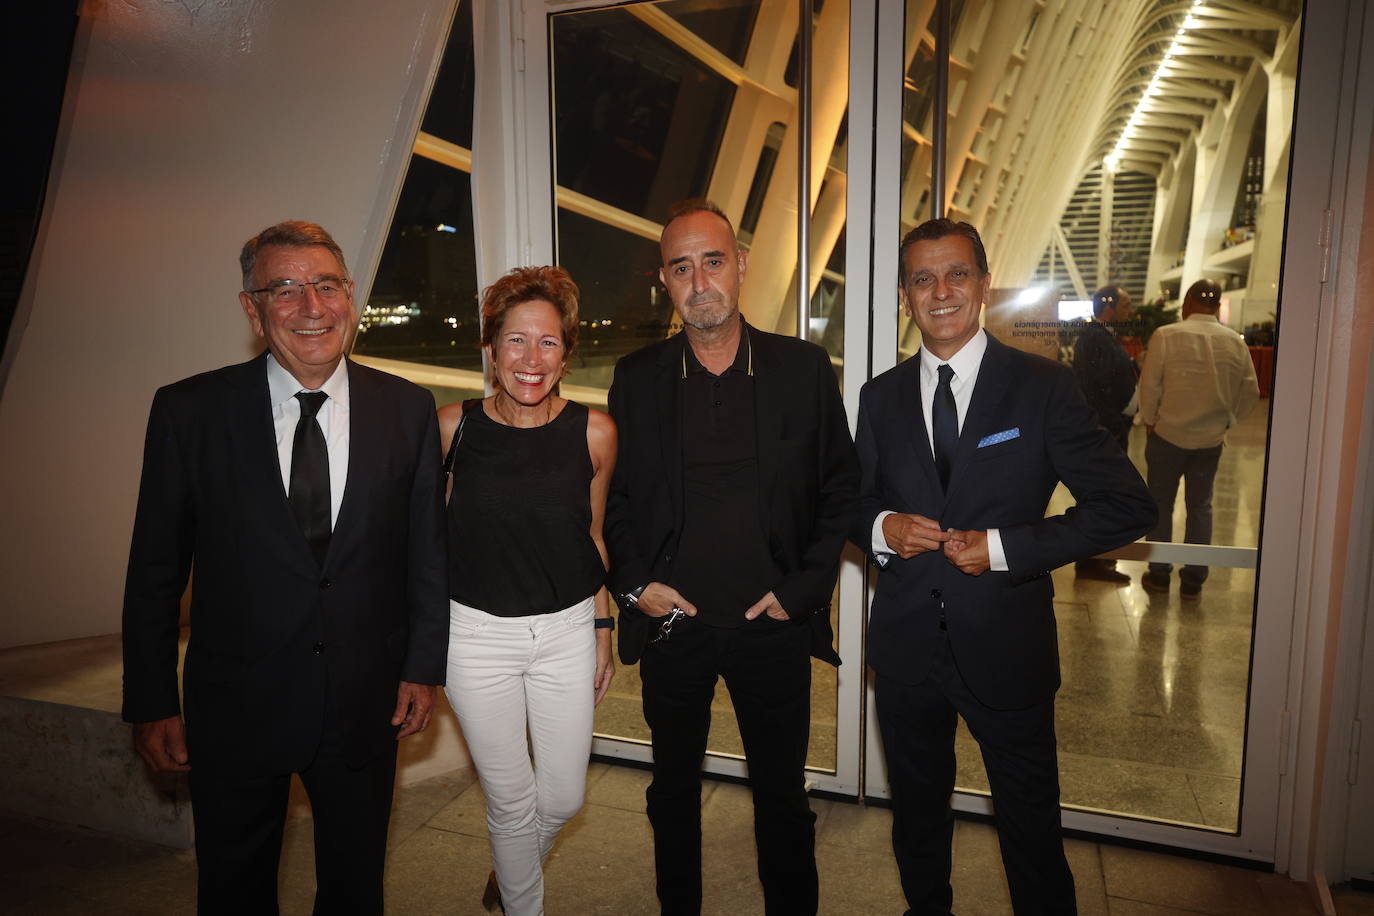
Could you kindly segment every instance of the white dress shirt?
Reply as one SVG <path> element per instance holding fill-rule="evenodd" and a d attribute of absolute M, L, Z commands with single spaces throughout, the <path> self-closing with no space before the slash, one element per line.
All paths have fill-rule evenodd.
<path fill-rule="evenodd" d="M 947 361 L 954 372 L 950 385 L 955 403 L 958 427 L 961 433 L 987 346 L 987 333 L 981 329 L 966 344 Z M 920 391 L 922 412 L 932 456 L 934 458 L 932 409 L 935 391 L 938 384 L 938 368 L 945 363 L 924 347 L 920 351 Z M 872 531 L 872 551 L 882 564 L 893 553 L 885 538 L 882 527 L 884 519 L 895 512 L 887 510 L 877 514 Z M 1008 571 L 999 529 L 987 529 L 990 569 L 996 571 Z"/>
<path fill-rule="evenodd" d="M 331 531 L 336 522 L 343 495 L 348 471 L 350 417 L 348 376 L 346 361 L 341 359 L 334 372 L 318 391 L 322 391 L 328 396 L 316 416 L 326 442 L 330 475 L 330 513 Z M 267 377 L 279 463 L 284 490 L 288 495 L 295 431 L 301 415 L 300 403 L 294 395 L 307 390 L 269 353 L 267 357 Z"/>
<path fill-rule="evenodd" d="M 1142 422 L 1168 442 L 1182 449 L 1211 448 L 1224 443 L 1227 430 L 1249 414 L 1258 400 L 1258 386 L 1253 361 L 1241 335 L 1220 323 L 1215 314 L 1195 313 L 1184 320 L 1158 328 L 1151 337 L 1139 385 Z"/>

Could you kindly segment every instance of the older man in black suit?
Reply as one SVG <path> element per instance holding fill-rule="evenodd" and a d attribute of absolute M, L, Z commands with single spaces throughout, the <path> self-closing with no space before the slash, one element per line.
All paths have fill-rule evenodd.
<path fill-rule="evenodd" d="M 829 604 L 844 538 L 852 517 L 859 471 L 830 358 L 817 345 L 753 329 L 739 314 L 738 297 L 748 264 L 727 217 L 707 201 L 687 201 L 674 208 L 662 234 L 660 275 L 685 326 L 684 332 L 625 357 L 617 366 L 608 405 L 620 431 L 619 456 L 608 499 L 606 526 L 613 589 L 622 604 L 620 654 L 627 665 L 641 659 L 644 714 L 653 734 L 654 776 L 646 795 L 654 835 L 658 893 L 663 913 L 697 914 L 702 906 L 700 801 L 701 775 L 715 684 L 723 676 L 738 720 L 753 792 L 759 868 L 767 912 L 800 916 L 817 911 L 818 882 L 814 854 L 814 819 L 803 784 L 810 715 L 810 653 L 838 665 L 831 643 Z"/>
<path fill-rule="evenodd" d="M 287 222 L 266 229 L 243 246 L 241 306 L 267 350 L 250 361 L 186 379 L 157 391 L 151 411 L 124 603 L 125 719 L 133 723 L 135 746 L 154 771 L 189 771 L 199 873 L 200 913 L 275 913 L 279 856 L 291 773 L 299 773 L 314 810 L 318 913 L 381 913 L 382 876 L 398 739 L 425 729 L 445 670 L 448 612 L 441 507 L 440 447 L 431 395 L 401 379 L 357 365 L 344 357 L 357 325 L 352 286 L 338 244 L 317 224 Z M 195 574 L 182 706 L 176 682 L 179 601 L 193 565 Z"/>
<path fill-rule="evenodd" d="M 1001 848 L 1016 913 L 1072 913 L 1075 908 L 1074 884 L 1062 848 L 1053 706 L 1059 675 L 1051 569 L 1123 545 L 1151 529 L 1155 509 L 1139 475 L 1085 402 L 1069 367 L 1004 346 L 980 328 L 979 316 L 991 283 L 986 256 L 976 230 L 968 224 L 934 219 L 913 229 L 902 242 L 899 300 L 922 333 L 921 352 L 863 386 L 856 439 L 862 468 L 860 511 L 852 536 L 881 565 L 867 639 L 894 810 L 893 842 L 910 914 L 949 914 L 955 719 L 962 715 L 981 749 L 992 791 Z M 1062 480 L 1078 503 L 1065 514 L 1045 518 L 1050 495 Z"/>

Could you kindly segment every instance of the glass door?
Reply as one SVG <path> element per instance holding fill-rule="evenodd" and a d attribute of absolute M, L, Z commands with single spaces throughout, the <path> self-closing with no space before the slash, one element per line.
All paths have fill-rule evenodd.
<path fill-rule="evenodd" d="M 979 227 L 989 253 L 993 284 L 983 322 L 1004 343 L 1069 363 L 1095 289 L 1112 284 L 1128 292 L 1136 310 L 1114 328 L 1127 352 L 1141 364 L 1157 327 L 1177 321 L 1184 292 L 1195 280 L 1212 279 L 1222 288 L 1219 321 L 1245 335 L 1263 397 L 1227 434 L 1210 495 L 1211 535 L 1199 525 L 1204 487 L 1168 495 L 1158 455 L 1153 475 L 1169 520 L 1149 540 L 1106 554 L 1123 581 L 1103 581 L 1066 567 L 1053 572 L 1063 681 L 1056 707 L 1064 820 L 1068 828 L 1273 861 L 1285 679 L 1281 675 L 1292 603 L 1283 596 L 1285 531 L 1269 534 L 1276 556 L 1259 563 L 1266 480 L 1282 479 L 1289 457 L 1271 446 L 1270 429 L 1285 423 L 1273 389 L 1294 99 L 1301 5 L 1278 3 L 1233 20 L 1200 3 L 1160 6 L 1140 20 L 1136 4 L 948 2 L 948 44 L 937 41 L 941 0 L 880 3 L 876 53 L 879 86 L 897 86 L 902 100 L 879 111 L 878 142 L 892 145 L 887 160 L 878 158 L 874 182 L 902 190 L 887 239 L 938 213 Z M 896 289 L 874 294 L 873 372 L 917 352 L 920 332 L 905 319 L 885 327 L 878 314 L 896 308 Z M 960 726 L 956 809 L 984 813 L 992 810 L 977 746 Z M 876 729 L 868 730 L 865 795 L 885 798 L 886 780 Z M 1130 430 L 1128 454 L 1148 479 L 1147 430 L 1137 425 Z M 1180 594 L 1179 567 L 1211 571 L 1198 594 Z M 1309 321 L 1307 300 L 1283 303 L 1286 321 Z M 1073 503 L 1062 486 L 1047 511 L 1057 515 Z M 948 68 L 944 113 L 937 74 L 943 58 Z M 1151 567 L 1161 575 L 1145 590 L 1142 578 Z M 1122 55 L 1097 53 L 1104 47 L 1132 49 Z"/>
<path fill-rule="evenodd" d="M 849 6 L 847 0 L 816 2 L 811 20 L 802 24 L 796 0 L 649 0 L 624 4 L 570 3 L 532 11 L 524 19 L 531 150 L 547 128 L 553 260 L 567 268 L 581 286 L 584 317 L 579 360 L 564 386 L 565 395 L 601 407 L 618 358 L 677 331 L 672 304 L 656 276 L 661 263 L 658 242 L 668 207 L 686 197 L 709 197 L 729 215 L 750 258 L 740 309 L 753 326 L 780 334 L 797 335 L 801 303 L 806 302 L 804 336 L 828 350 L 837 375 L 848 385 L 847 356 L 857 347 L 856 363 L 866 365 L 866 331 L 855 336 L 845 306 L 850 285 L 847 266 Z M 832 621 L 846 665 L 839 669 L 813 661 L 811 740 L 807 764 L 816 788 L 857 796 L 859 765 L 859 614 L 862 580 L 851 565 L 832 601 Z M 642 716 L 637 666 L 620 669 L 611 692 L 597 711 L 596 753 L 647 761 L 649 732 Z M 744 776 L 743 751 L 723 682 L 713 708 L 706 769 L 722 774 Z M 810 50 L 803 56 L 801 26 L 810 31 Z"/>

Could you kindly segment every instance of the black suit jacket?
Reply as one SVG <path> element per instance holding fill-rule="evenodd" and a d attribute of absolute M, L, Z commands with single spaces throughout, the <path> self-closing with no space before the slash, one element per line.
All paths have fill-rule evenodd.
<path fill-rule="evenodd" d="M 1124 412 L 1135 393 L 1137 377 L 1134 365 L 1117 336 L 1103 324 L 1095 321 L 1084 322 L 1079 329 L 1074 348 L 1073 367 L 1086 401 L 1096 412 L 1100 422 L 1111 432 L 1121 428 L 1126 421 Z"/>
<path fill-rule="evenodd" d="M 748 328 L 753 357 L 759 517 L 775 567 L 783 574 L 770 588 L 794 622 L 813 626 L 812 654 L 838 666 L 828 612 L 843 543 L 853 516 L 858 478 L 857 461 L 836 379 L 825 351 L 813 344 Z M 608 497 L 605 531 L 611 561 L 610 588 L 621 603 L 619 653 L 626 665 L 638 661 L 651 626 L 647 617 L 619 598 L 622 593 L 669 577 L 683 525 L 683 483 L 680 400 L 685 334 L 680 333 L 619 360 L 608 398 L 609 410 L 619 429 L 619 454 Z"/>
<path fill-rule="evenodd" d="M 919 682 L 929 670 L 943 606 L 951 648 L 967 686 L 983 704 L 998 709 L 1023 708 L 1050 698 L 1060 683 L 1050 571 L 1064 564 L 1127 544 L 1152 529 L 1156 509 L 1140 476 L 1088 407 L 1068 366 L 1005 346 L 990 336 L 959 440 L 948 492 L 941 490 L 921 409 L 919 353 L 869 382 L 862 389 L 857 436 L 862 472 L 860 508 L 851 538 L 866 552 L 871 552 L 873 523 L 882 510 L 919 514 L 960 530 L 999 528 L 1009 571 L 970 576 L 959 571 L 938 550 L 904 560 L 892 555 L 879 573 L 867 637 L 867 658 L 876 671 L 906 684 Z M 1062 515 L 1044 518 L 1051 493 L 1062 480 L 1078 503 Z M 1012 430 L 1018 435 L 979 447 L 985 438 Z"/>
<path fill-rule="evenodd" d="M 438 433 L 432 397 L 414 384 L 349 361 L 350 439 L 346 487 L 323 569 L 317 564 L 289 509 L 277 455 L 264 355 L 248 362 L 192 377 L 157 391 L 150 416 L 124 603 L 124 719 L 135 722 L 171 717 L 180 711 L 176 678 L 179 601 L 194 565 L 190 637 L 184 670 L 185 714 L 192 767 L 268 773 L 299 770 L 310 762 L 321 739 L 326 697 L 336 711 L 345 757 L 358 764 L 394 745 L 396 728 L 389 724 L 400 680 L 442 685 L 445 673 L 448 613 Z"/>

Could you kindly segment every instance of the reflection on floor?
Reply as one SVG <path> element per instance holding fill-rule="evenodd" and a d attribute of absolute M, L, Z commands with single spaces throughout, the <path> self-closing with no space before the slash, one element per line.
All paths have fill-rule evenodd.
<path fill-rule="evenodd" d="M 1056 708 L 1064 802 L 1068 805 L 1231 831 L 1237 826 L 1254 609 L 1255 570 L 1213 568 L 1199 599 L 1182 599 L 1175 574 L 1169 594 L 1146 593 L 1140 585 L 1145 563 L 1120 561 L 1117 569 L 1132 576 L 1128 586 L 1077 578 L 1071 566 L 1054 572 L 1063 682 Z M 1269 403 L 1262 400 L 1256 411 L 1232 432 L 1218 468 L 1213 497 L 1213 543 L 1222 546 L 1257 546 Z M 986 790 L 986 779 L 970 738 L 961 732 L 960 785 Z M 1144 476 L 1144 429 L 1132 431 L 1130 455 Z M 1181 487 L 1174 514 L 1174 538 L 1182 538 L 1184 511 Z M 1049 511 L 1058 512 L 1073 501 L 1062 486 Z"/>
<path fill-rule="evenodd" d="M 5 888 L 5 911 L 15 914 L 164 914 L 194 911 L 194 854 L 37 820 L 0 816 L 0 882 Z M 1076 879 L 1080 913 L 1165 916 L 1191 913 L 1260 915 L 1315 913 L 1302 886 L 1276 875 L 1082 841 L 1070 841 L 1067 848 Z M 461 770 L 399 790 L 393 817 L 387 878 L 387 912 L 399 914 L 482 913 L 479 900 L 490 867 L 483 800 L 470 771 Z M 547 904 L 550 914 L 645 914 L 658 911 L 653 889 L 652 838 L 643 812 L 646 772 L 594 763 L 589 770 L 588 804 L 563 834 L 547 865 Z M 886 810 L 815 799 L 822 914 L 898 913 L 902 906 L 895 865 L 889 849 L 890 815 Z M 751 801 L 745 787 L 707 781 L 703 801 L 705 915 L 762 913 L 762 897 L 755 874 Z M 953 884 L 958 911 L 989 916 L 1011 912 L 993 829 L 961 821 L 955 831 Z M 295 805 L 285 836 L 281 885 L 282 913 L 309 914 L 313 895 L 313 858 L 308 807 Z M 1362 914 L 1370 896 L 1346 892 L 1340 913 Z"/>
<path fill-rule="evenodd" d="M 1128 586 L 1076 578 L 1072 566 L 1054 572 L 1063 682 L 1057 710 L 1064 801 L 1068 805 L 1229 831 L 1237 824 L 1255 584 L 1255 570 L 1213 568 L 1200 599 L 1181 599 L 1175 575 L 1169 595 L 1145 593 L 1139 582 L 1145 563 L 1121 561 L 1118 568 L 1132 577 Z M 1214 490 L 1214 544 L 1253 547 L 1258 543 L 1268 404 L 1262 400 L 1255 413 L 1232 432 L 1220 464 Z M 621 667 L 610 694 L 597 713 L 597 733 L 648 741 L 640 706 L 638 670 Z M 835 670 L 813 662 L 811 766 L 829 770 L 835 766 L 836 717 Z M 736 756 L 743 751 L 723 683 L 714 702 L 710 748 Z M 986 792 L 986 779 L 973 740 L 962 729 L 959 738 L 959 786 Z M 1133 429 L 1130 456 L 1144 475 L 1144 429 Z M 1057 514 L 1073 503 L 1062 487 L 1049 511 Z M 1175 536 L 1182 537 L 1184 512 L 1181 495 L 1176 504 Z"/>

